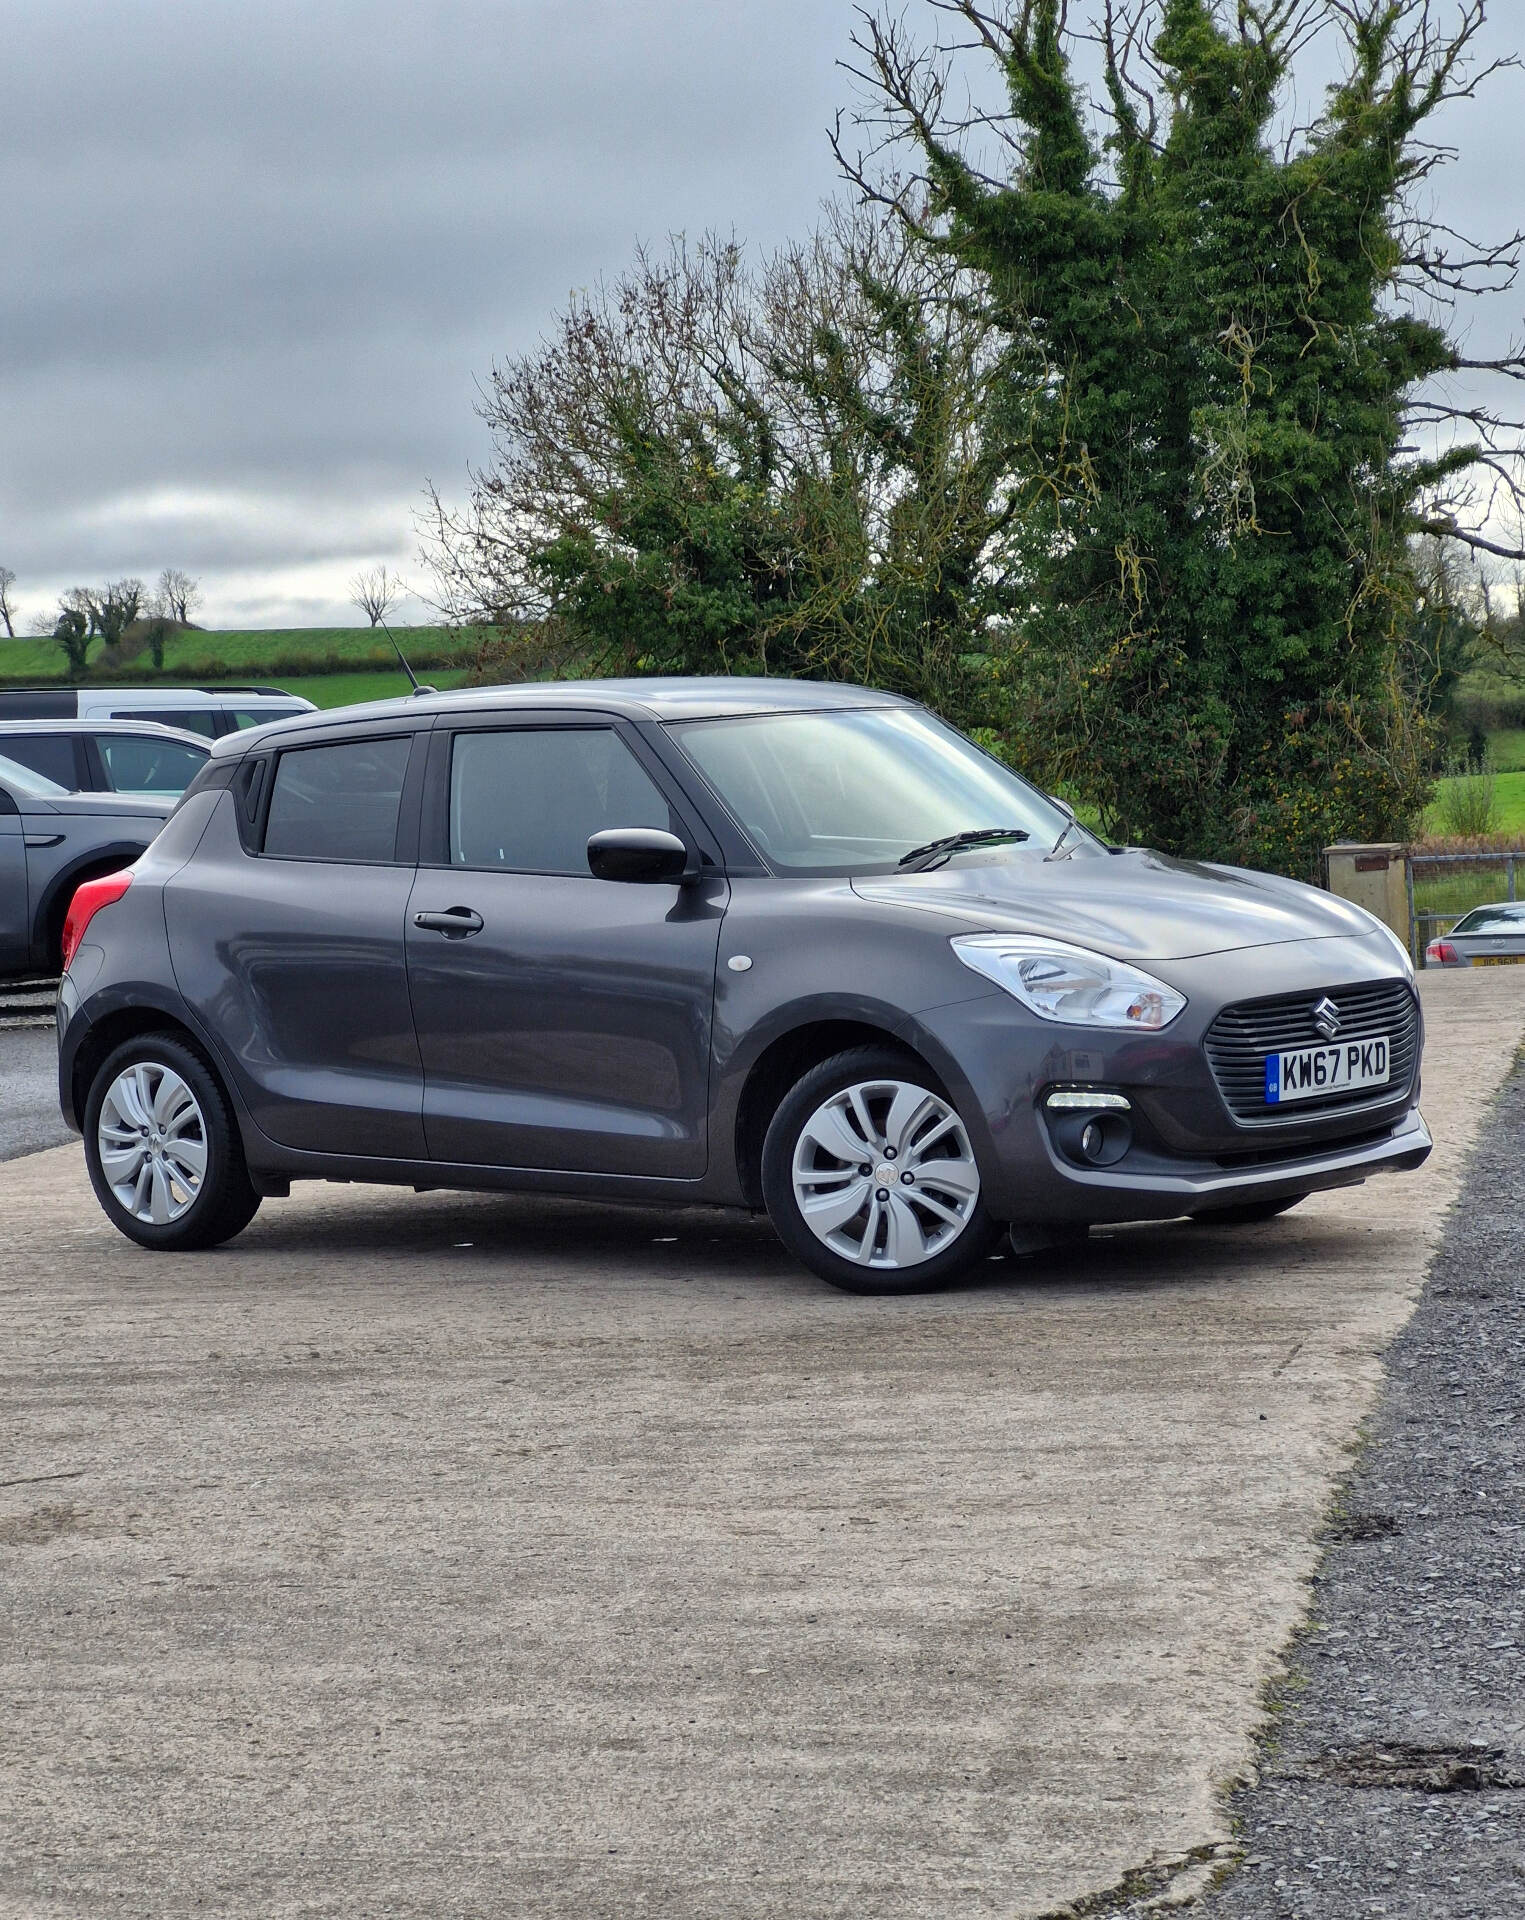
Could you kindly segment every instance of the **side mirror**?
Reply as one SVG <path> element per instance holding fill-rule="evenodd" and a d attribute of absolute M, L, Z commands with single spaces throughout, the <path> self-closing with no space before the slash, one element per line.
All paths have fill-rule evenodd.
<path fill-rule="evenodd" d="M 652 884 L 682 884 L 689 876 L 689 853 L 683 841 L 669 832 L 650 828 L 631 827 L 606 829 L 592 835 L 586 845 L 590 873 L 603 880 Z"/>

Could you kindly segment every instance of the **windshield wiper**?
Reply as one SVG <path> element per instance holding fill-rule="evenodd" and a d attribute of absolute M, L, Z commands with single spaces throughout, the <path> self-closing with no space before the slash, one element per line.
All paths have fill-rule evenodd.
<path fill-rule="evenodd" d="M 1079 827 L 1079 820 L 1072 815 L 1067 821 L 1049 852 L 1045 857 L 1045 861 L 1053 860 L 1059 857 L 1060 851 L 1069 835 Z"/>
<path fill-rule="evenodd" d="M 1009 827 L 999 828 L 969 829 L 943 837 L 911 850 L 898 861 L 900 869 L 926 870 L 935 862 L 939 864 L 955 852 L 978 845 L 1005 842 L 1026 842 L 1031 836 L 1027 830 Z"/>

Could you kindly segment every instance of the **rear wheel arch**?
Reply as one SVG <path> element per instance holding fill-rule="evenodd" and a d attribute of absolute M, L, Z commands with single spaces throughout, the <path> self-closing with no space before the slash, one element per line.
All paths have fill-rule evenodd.
<path fill-rule="evenodd" d="M 124 843 L 95 851 L 53 877 L 43 894 L 33 919 L 33 939 L 44 965 L 61 969 L 61 945 L 64 922 L 75 892 L 88 881 L 117 871 L 136 862 L 147 849 L 146 844 Z"/>
<path fill-rule="evenodd" d="M 92 1083 L 102 1064 L 124 1042 L 150 1033 L 163 1032 L 198 1055 L 226 1093 L 226 1080 L 218 1063 L 198 1037 L 186 1024 L 160 1008 L 134 1005 L 105 1015 L 90 1027 L 77 1052 L 70 1076 L 74 1112 L 82 1119 Z"/>

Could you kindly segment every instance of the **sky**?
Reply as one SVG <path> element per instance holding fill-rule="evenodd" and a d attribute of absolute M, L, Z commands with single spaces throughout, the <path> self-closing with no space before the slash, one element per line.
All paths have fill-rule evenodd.
<path fill-rule="evenodd" d="M 456 500 L 489 447 L 473 401 L 493 363 L 530 350 L 572 293 L 620 272 L 639 241 L 716 228 L 763 250 L 807 232 L 838 185 L 825 130 L 853 90 L 841 68 L 855 17 L 850 0 L 132 0 L 0 0 L 5 100 L 0 136 L 0 563 L 14 569 L 22 623 L 72 585 L 178 567 L 201 579 L 203 625 L 267 627 L 361 623 L 348 584 L 360 568 L 383 563 L 425 588 L 414 521 L 426 480 Z M 1492 235 L 1525 225 L 1525 77 L 1510 73 L 1451 114 L 1445 132 L 1462 157 L 1438 179 L 1433 199 L 1448 224 Z M 1475 345 L 1497 351 L 1522 327 L 1519 289 L 1483 305 L 1468 323 Z M 1522 0 L 1491 0 L 1489 51 L 1512 52 L 1508 16 Z M 913 26 L 932 22 L 923 0 L 907 0 Z M 398 617 L 426 620 L 423 601 L 408 599 Z"/>

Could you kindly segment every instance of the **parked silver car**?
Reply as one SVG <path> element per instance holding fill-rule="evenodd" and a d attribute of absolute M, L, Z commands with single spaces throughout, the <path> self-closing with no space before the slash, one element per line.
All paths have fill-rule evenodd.
<path fill-rule="evenodd" d="M 200 770 L 211 752 L 210 740 L 193 732 L 145 721 L 35 719 L 0 721 L 0 755 L 71 792 L 155 793 L 176 799 Z"/>
<path fill-rule="evenodd" d="M 1525 963 L 1525 903 L 1507 902 L 1479 907 L 1465 915 L 1449 933 L 1428 942 L 1424 960 L 1427 967 L 1488 966 Z"/>
<path fill-rule="evenodd" d="M 76 793 L 0 754 L 0 975 L 59 972 L 64 921 L 76 888 L 87 879 L 130 865 L 146 850 L 177 803 L 177 795 Z"/>

